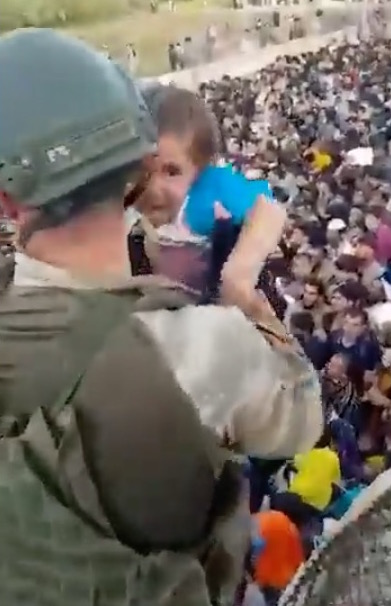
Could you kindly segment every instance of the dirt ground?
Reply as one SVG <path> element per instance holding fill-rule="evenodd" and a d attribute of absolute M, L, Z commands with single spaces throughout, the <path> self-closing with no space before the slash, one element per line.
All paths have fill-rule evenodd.
<path fill-rule="evenodd" d="M 239 11 L 230 9 L 231 0 L 207 0 L 207 6 L 204 5 L 204 0 L 183 1 L 177 0 L 177 10 L 173 13 L 168 11 L 167 5 L 163 4 L 157 14 L 153 14 L 146 10 L 135 10 L 129 15 L 108 21 L 67 28 L 70 32 L 84 39 L 98 48 L 106 47 L 113 58 L 125 60 L 127 43 L 133 43 L 139 54 L 139 64 L 138 75 L 143 76 L 155 75 L 169 71 L 167 48 L 170 42 L 182 41 L 187 36 L 191 36 L 196 42 L 197 48 L 202 48 L 207 27 L 213 23 L 220 32 L 224 32 L 222 39 L 230 39 L 230 53 L 238 47 L 245 28 L 253 28 L 259 13 L 269 12 L 269 18 L 272 9 Z M 308 5 L 282 7 L 278 10 L 285 19 L 293 13 L 308 15 Z M 340 7 L 340 3 L 334 3 L 333 10 L 338 14 Z"/>
<path fill-rule="evenodd" d="M 182 40 L 186 36 L 199 37 L 201 41 L 207 27 L 212 23 L 221 28 L 228 27 L 240 30 L 243 26 L 243 16 L 242 12 L 221 8 L 216 6 L 204 8 L 195 3 L 180 5 L 175 13 L 171 13 L 162 8 L 156 15 L 141 10 L 126 17 L 103 23 L 98 23 L 68 28 L 67 31 L 78 36 L 99 48 L 107 47 L 112 57 L 119 59 L 125 57 L 125 47 L 127 43 L 133 43 L 138 50 L 140 66 L 139 71 L 140 75 L 154 75 L 168 71 L 167 49 L 168 43 Z"/>

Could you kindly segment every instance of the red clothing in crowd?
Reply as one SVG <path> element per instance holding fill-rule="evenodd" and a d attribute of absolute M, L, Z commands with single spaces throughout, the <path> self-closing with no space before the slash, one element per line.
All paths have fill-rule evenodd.
<path fill-rule="evenodd" d="M 384 223 L 381 223 L 378 228 L 376 234 L 376 245 L 375 252 L 377 261 L 382 264 L 386 264 L 391 258 L 391 226 Z"/>

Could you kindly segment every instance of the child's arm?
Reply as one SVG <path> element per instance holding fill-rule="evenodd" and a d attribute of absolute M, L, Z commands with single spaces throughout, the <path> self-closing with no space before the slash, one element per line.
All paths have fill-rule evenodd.
<path fill-rule="evenodd" d="M 286 216 L 284 208 L 277 203 L 272 203 L 262 196 L 257 197 L 254 207 L 250 212 L 241 230 L 238 240 L 223 269 L 222 280 L 225 284 L 234 280 L 237 287 L 241 283 L 245 289 L 254 289 L 257 283 L 260 270 L 268 255 L 276 250 L 283 232 Z"/>

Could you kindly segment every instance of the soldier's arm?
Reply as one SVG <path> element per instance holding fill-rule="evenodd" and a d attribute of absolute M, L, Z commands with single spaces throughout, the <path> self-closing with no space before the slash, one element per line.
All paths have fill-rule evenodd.
<path fill-rule="evenodd" d="M 243 453 L 261 457 L 285 458 L 309 449 L 318 439 L 322 430 L 322 412 L 320 398 L 320 391 L 315 372 L 309 362 L 296 360 L 298 365 L 288 372 L 288 358 L 276 351 L 254 325 L 239 309 L 213 306 L 197 307 L 189 306 L 176 312 L 162 311 L 139 315 L 146 328 L 158 343 L 184 392 L 189 396 L 203 423 L 223 437 L 227 432 L 231 439 Z M 303 373 L 302 383 L 297 386 L 302 397 L 300 403 L 293 385 L 294 379 L 300 381 L 299 370 Z"/>

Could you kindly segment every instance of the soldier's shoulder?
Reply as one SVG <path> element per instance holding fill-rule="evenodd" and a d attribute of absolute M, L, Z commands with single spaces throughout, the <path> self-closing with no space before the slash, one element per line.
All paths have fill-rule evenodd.
<path fill-rule="evenodd" d="M 7 318 L 13 318 L 17 324 L 32 323 L 48 325 L 52 322 L 57 323 L 57 317 L 61 316 L 65 319 L 70 320 L 81 307 L 81 299 L 72 291 L 55 288 L 45 288 L 29 286 L 19 286 L 11 282 L 3 291 L 0 295 L 0 325 L 5 322 Z"/>

